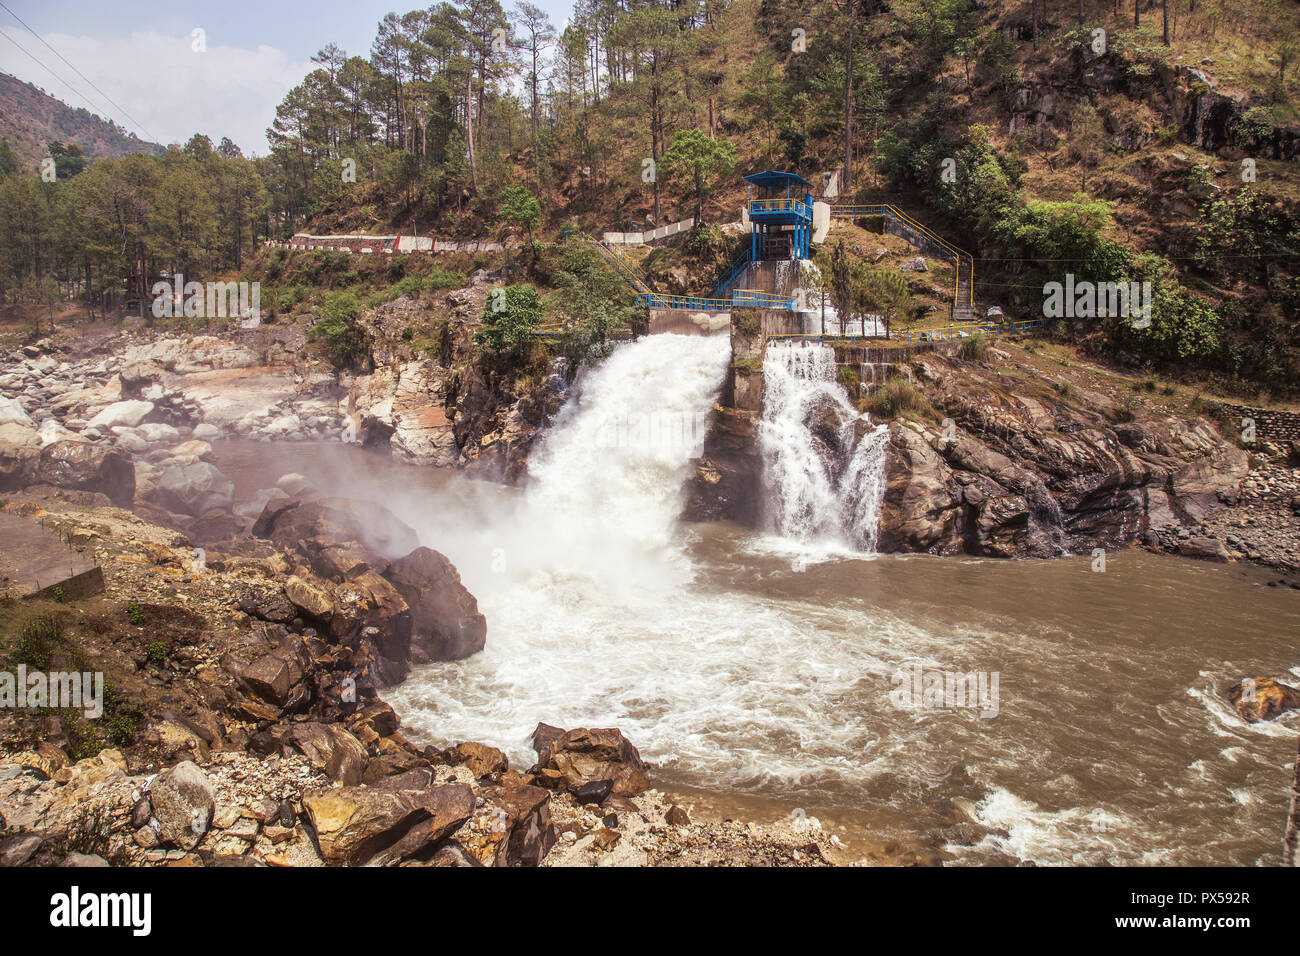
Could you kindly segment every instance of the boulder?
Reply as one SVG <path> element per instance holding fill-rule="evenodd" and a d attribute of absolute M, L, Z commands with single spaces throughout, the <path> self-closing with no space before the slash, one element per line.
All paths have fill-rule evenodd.
<path fill-rule="evenodd" d="M 190 761 L 183 761 L 156 777 L 148 791 L 153 816 L 158 822 L 157 832 L 161 842 L 184 849 L 193 849 L 201 841 L 211 825 L 214 810 L 215 790 L 211 781 L 197 765 Z"/>
<path fill-rule="evenodd" d="M 1243 679 L 1244 680 L 1225 689 L 1224 695 L 1243 719 L 1250 723 L 1274 719 L 1284 713 L 1300 708 L 1300 690 L 1278 682 L 1270 678 Z"/>
<path fill-rule="evenodd" d="M 15 867 L 20 866 L 28 861 L 42 845 L 43 840 L 40 835 L 33 833 L 20 833 L 0 840 L 0 867 Z"/>
<path fill-rule="evenodd" d="M 366 749 L 352 733 L 337 725 L 310 722 L 294 725 L 285 738 L 285 742 L 304 754 L 315 768 L 322 770 L 332 779 L 346 786 L 356 786 L 361 782 L 368 759 Z"/>
<path fill-rule="evenodd" d="M 475 742 L 463 742 L 455 748 L 455 752 L 461 763 L 478 778 L 500 775 L 508 769 L 508 760 L 506 754 L 499 749 Z"/>
<path fill-rule="evenodd" d="M 155 496 L 159 504 L 173 512 L 198 516 L 216 509 L 229 510 L 233 503 L 234 484 L 211 463 L 197 462 L 189 465 L 173 465 L 165 468 L 158 481 Z"/>
<path fill-rule="evenodd" d="M 476 598 L 462 585 L 457 569 L 443 554 L 425 547 L 420 547 L 387 566 L 383 574 L 410 606 L 412 651 L 418 663 L 428 660 L 459 660 L 481 651 L 485 645 L 486 619 L 478 610 Z"/>
<path fill-rule="evenodd" d="M 326 498 L 312 501 L 271 501 L 254 526 L 254 534 L 269 538 L 282 549 L 305 551 L 299 544 L 313 538 L 325 543 L 358 542 L 376 554 L 385 557 L 407 554 L 419 545 L 418 535 L 382 505 L 339 498 Z"/>
<path fill-rule="evenodd" d="M 550 793 L 542 788 L 531 785 L 490 789 L 484 793 L 484 803 L 477 811 L 474 823 L 464 828 L 458 835 L 458 840 L 480 865 L 503 867 L 537 867 L 557 841 L 557 835 L 550 813 Z M 481 820 L 485 825 L 475 826 Z"/>
<path fill-rule="evenodd" d="M 192 434 L 193 439 L 207 442 L 218 439 L 222 437 L 222 433 L 220 429 L 214 425 L 205 422 L 199 424 L 194 427 Z"/>
<path fill-rule="evenodd" d="M 41 449 L 33 477 L 33 482 L 61 488 L 97 492 L 105 495 L 118 507 L 130 507 L 135 497 L 135 467 L 129 459 L 120 453 L 104 446 L 80 441 L 57 441 Z"/>
<path fill-rule="evenodd" d="M 171 425 L 160 423 L 148 423 L 139 425 L 138 430 L 145 441 L 153 444 L 177 442 L 180 438 L 180 433 L 178 429 Z"/>
<path fill-rule="evenodd" d="M 303 569 L 286 579 L 284 586 L 284 592 L 289 601 L 309 617 L 327 625 L 334 613 L 334 602 L 327 584 Z"/>
<path fill-rule="evenodd" d="M 552 789 L 568 791 L 599 781 L 610 780 L 612 794 L 634 796 L 649 788 L 648 768 L 634 745 L 615 728 L 593 729 L 581 728 L 564 732 L 557 736 L 546 732 L 553 728 L 540 724 L 534 734 L 534 747 L 538 749 L 539 761 L 530 772 L 536 776 L 538 783 Z"/>
<path fill-rule="evenodd" d="M 1225 562 L 1230 558 L 1225 544 L 1217 539 L 1201 536 L 1193 536 L 1179 544 L 1179 554 L 1187 557 L 1201 559 Z"/>
<path fill-rule="evenodd" d="M 35 428 L 35 423 L 28 415 L 23 407 L 17 400 L 6 397 L 0 397 L 0 426 L 12 424 L 16 424 L 29 428 Z"/>
<path fill-rule="evenodd" d="M 17 489 L 27 484 L 42 448 L 42 442 L 37 429 L 16 423 L 0 424 L 0 489 Z"/>
<path fill-rule="evenodd" d="M 87 423 L 87 427 L 107 429 L 117 426 L 136 427 L 155 409 L 154 403 L 135 399 L 129 399 L 111 404 L 92 417 Z"/>
<path fill-rule="evenodd" d="M 473 790 L 465 784 L 432 786 L 432 773 L 425 769 L 415 769 L 368 787 L 343 786 L 313 793 L 304 797 L 303 805 L 323 859 L 327 864 L 351 866 L 397 863 L 426 849 L 449 836 L 464 824 L 474 811 L 476 800 Z"/>
<path fill-rule="evenodd" d="M 283 711 L 292 712 L 304 709 L 312 700 L 312 688 L 307 679 L 313 667 L 311 655 L 303 639 L 297 635 L 286 633 L 282 629 L 278 634 L 264 630 L 253 631 L 247 641 L 237 646 L 222 657 L 221 667 L 233 676 L 242 690 Z"/>
<path fill-rule="evenodd" d="M 201 460 L 210 457 L 213 448 L 209 442 L 197 439 L 192 439 L 178 444 L 171 449 L 171 457 L 190 457 Z"/>
<path fill-rule="evenodd" d="M 389 674 L 387 680 L 399 680 L 405 676 L 410 655 L 411 610 L 399 592 L 385 579 L 373 571 L 367 570 L 331 588 L 334 610 L 329 622 L 330 634 L 342 641 L 350 640 L 370 628 L 377 629 L 376 647 L 383 658 L 401 665 L 400 678 Z"/>

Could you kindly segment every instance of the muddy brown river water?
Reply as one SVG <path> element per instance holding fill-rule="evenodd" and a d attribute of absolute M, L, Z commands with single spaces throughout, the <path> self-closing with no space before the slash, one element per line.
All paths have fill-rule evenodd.
<path fill-rule="evenodd" d="M 306 474 L 325 492 L 382 502 L 455 562 L 488 619 L 488 648 L 468 661 L 427 665 L 387 694 L 413 737 L 440 745 L 472 738 L 504 748 L 516 764 L 531 762 L 527 739 L 535 724 L 619 726 L 637 744 L 664 786 L 696 789 L 773 813 L 823 814 L 843 825 L 922 844 L 960 810 L 992 829 L 975 846 L 947 846 L 956 863 L 1013 857 L 1048 864 L 1277 864 L 1296 745 L 1297 722 L 1247 725 L 1220 699 L 1219 689 L 1247 675 L 1300 679 L 1300 594 L 1254 566 L 1199 563 L 1135 551 L 1112 552 L 1100 573 L 1089 555 L 1040 562 L 861 554 L 834 547 L 801 545 L 728 525 L 673 526 L 662 541 L 645 540 L 645 514 L 618 514 L 595 529 L 532 494 L 391 461 L 380 454 L 340 445 L 221 442 L 215 460 L 245 498 L 290 470 Z M 997 696 L 960 704 L 954 697 L 904 699 L 918 667 L 922 674 L 980 674 Z"/>

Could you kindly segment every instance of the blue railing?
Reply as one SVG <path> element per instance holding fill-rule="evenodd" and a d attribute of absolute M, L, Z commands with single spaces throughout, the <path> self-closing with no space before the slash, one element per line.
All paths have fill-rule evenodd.
<path fill-rule="evenodd" d="M 749 211 L 751 218 L 756 214 L 762 215 L 777 213 L 794 213 L 805 219 L 811 219 L 811 208 L 801 200 L 790 198 L 769 200 L 750 200 L 749 205 Z"/>
<path fill-rule="evenodd" d="M 729 266 L 724 278 L 718 282 L 715 288 L 715 295 L 720 298 L 725 295 L 729 286 L 735 281 L 751 261 L 751 252 L 750 243 L 746 242 L 745 247 L 740 256 Z"/>

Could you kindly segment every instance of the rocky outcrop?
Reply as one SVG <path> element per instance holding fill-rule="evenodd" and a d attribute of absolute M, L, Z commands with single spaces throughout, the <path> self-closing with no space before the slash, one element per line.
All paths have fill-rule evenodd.
<path fill-rule="evenodd" d="M 474 811 L 475 797 L 471 787 L 460 784 L 434 786 L 429 770 L 419 769 L 388 779 L 373 787 L 340 787 L 314 793 L 304 798 L 304 808 L 325 862 L 332 865 L 380 865 L 398 862 L 426 851 L 431 854 L 438 843 L 465 823 Z"/>
<path fill-rule="evenodd" d="M 682 519 L 688 521 L 733 520 L 748 526 L 756 525 L 760 517 L 762 500 L 761 461 L 757 446 L 757 415 L 752 412 L 717 405 L 714 409 L 701 456 L 687 482 Z"/>
<path fill-rule="evenodd" d="M 1223 692 L 1224 696 L 1243 719 L 1250 723 L 1274 719 L 1289 711 L 1300 709 L 1300 689 L 1283 684 L 1273 679 L 1260 677 L 1243 680 L 1226 688 Z"/>
<path fill-rule="evenodd" d="M 420 545 L 415 531 L 381 505 L 338 498 L 327 498 L 306 502 L 296 499 L 270 501 L 253 527 L 253 534 L 270 539 L 279 547 L 289 551 L 297 550 L 309 555 L 329 545 L 355 543 L 379 557 L 394 557 L 408 553 Z"/>
<path fill-rule="evenodd" d="M 428 548 L 421 547 L 388 565 L 382 574 L 405 599 L 411 610 L 411 646 L 413 664 L 434 660 L 459 660 L 481 651 L 485 645 L 486 619 L 478 610 L 477 601 L 462 584 L 457 570 L 445 556 Z"/>
<path fill-rule="evenodd" d="M 1012 391 L 992 368 L 932 354 L 915 360 L 911 369 L 950 425 L 900 420 L 893 423 L 886 458 L 886 488 L 881 510 L 879 546 L 882 551 L 922 551 L 940 554 L 969 553 L 1008 557 L 1044 557 L 1139 541 L 1176 548 L 1219 502 L 1231 498 L 1248 465 L 1244 452 L 1221 437 L 1209 422 L 1158 414 L 1139 421 L 1101 393 L 1070 388 L 1068 401 L 1039 383 Z"/>
<path fill-rule="evenodd" d="M 538 754 L 537 764 L 529 771 L 540 786 L 565 791 L 578 791 L 585 787 L 602 786 L 607 793 L 635 796 L 649 787 L 647 774 L 649 769 L 634 745 L 615 728 L 591 729 L 581 728 L 568 731 L 540 723 L 534 732 L 533 745 Z"/>
<path fill-rule="evenodd" d="M 102 445 L 78 441 L 56 441 L 41 449 L 31 479 L 33 483 L 45 484 L 60 488 L 90 491 L 104 494 L 115 504 L 121 507 L 129 507 L 135 498 L 135 467 L 129 458 Z"/>

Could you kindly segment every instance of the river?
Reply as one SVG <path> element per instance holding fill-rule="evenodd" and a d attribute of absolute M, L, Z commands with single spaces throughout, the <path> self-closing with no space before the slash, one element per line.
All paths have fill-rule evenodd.
<path fill-rule="evenodd" d="M 816 813 L 844 828 L 922 845 L 961 808 L 993 831 L 973 846 L 946 846 L 951 862 L 973 864 L 1013 858 L 1044 864 L 1235 865 L 1277 864 L 1296 740 L 1297 721 L 1247 725 L 1223 702 L 1219 690 L 1245 676 L 1300 679 L 1300 596 L 1261 568 L 1200 563 L 1133 550 L 1111 553 L 1100 571 L 1091 556 L 1025 561 L 862 553 L 856 545 L 717 524 L 681 525 L 675 520 L 692 444 L 620 438 L 641 409 L 687 425 L 709 404 L 728 357 L 720 345 L 683 344 L 658 335 L 637 353 L 625 346 L 585 381 L 530 463 L 531 483 L 522 491 L 402 463 L 349 445 L 218 442 L 215 460 L 245 499 L 289 470 L 306 474 L 322 492 L 382 502 L 454 561 L 488 620 L 487 648 L 467 661 L 426 665 L 386 694 L 413 740 L 444 745 L 470 739 L 500 746 L 521 769 L 533 761 L 527 739 L 536 724 L 619 727 L 654 765 L 659 785 L 747 801 L 772 813 Z M 904 699 L 903 691 L 935 674 L 977 675 L 988 696 L 978 701 Z"/>

